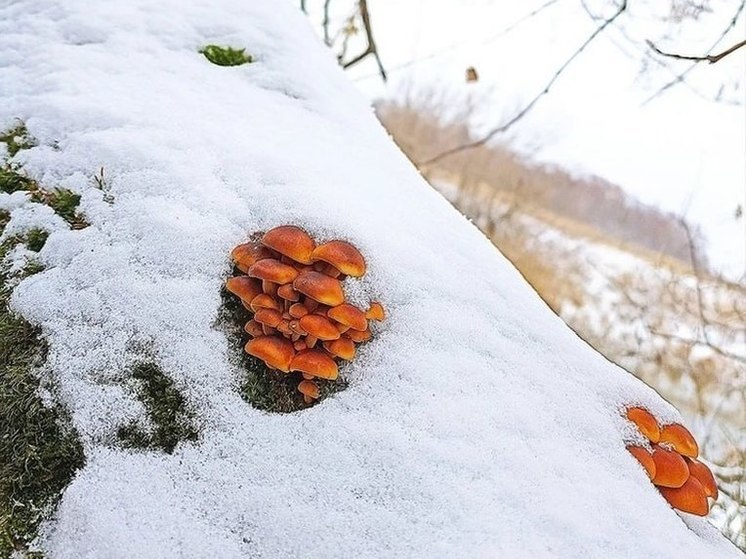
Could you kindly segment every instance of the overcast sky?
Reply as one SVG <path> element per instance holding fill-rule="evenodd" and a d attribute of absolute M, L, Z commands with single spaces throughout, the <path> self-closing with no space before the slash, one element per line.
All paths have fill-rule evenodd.
<path fill-rule="evenodd" d="M 693 86 L 675 86 L 649 103 L 645 101 L 676 74 L 650 60 L 645 64 L 645 39 L 654 39 L 662 48 L 690 54 L 706 53 L 734 15 L 741 0 L 710 0 L 712 12 L 695 21 L 673 22 L 666 19 L 670 2 L 663 0 L 633 3 L 634 10 L 618 20 L 624 26 L 599 37 L 573 64 L 535 108 L 512 132 L 520 146 L 542 161 L 556 163 L 572 171 L 596 174 L 616 183 L 642 201 L 682 215 L 704 228 L 713 265 L 732 278 L 742 277 L 746 268 L 746 220 L 734 218 L 737 205 L 746 205 L 746 127 L 745 96 L 746 48 L 714 65 L 701 64 L 688 77 Z M 381 82 L 372 59 L 347 71 L 351 78 L 370 99 L 401 96 L 407 88 L 442 88 L 461 98 L 473 97 L 480 109 L 474 125 L 486 129 L 503 121 L 540 91 L 553 74 L 597 26 L 577 0 L 368 0 L 381 59 L 391 75 L 387 85 Z M 746 18 L 742 13 L 733 31 L 722 40 L 723 49 L 746 36 Z M 611 15 L 608 0 L 587 0 L 585 5 L 599 15 Z M 479 70 L 480 82 L 469 85 L 464 80 L 465 68 L 473 65 Z M 336 22 L 349 11 L 350 2 L 337 0 Z M 547 2 L 551 4 L 535 17 L 524 17 Z M 683 71 L 689 63 L 680 63 L 672 68 Z M 719 92 L 725 102 L 712 102 Z"/>

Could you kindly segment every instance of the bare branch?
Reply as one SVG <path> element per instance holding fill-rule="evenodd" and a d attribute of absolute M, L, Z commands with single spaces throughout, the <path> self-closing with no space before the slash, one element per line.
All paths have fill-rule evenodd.
<path fill-rule="evenodd" d="M 306 0 L 300 0 L 300 8 L 303 12 L 303 13 L 307 15 L 308 14 L 306 6 Z"/>
<path fill-rule="evenodd" d="M 429 165 L 456 153 L 483 145 L 497 135 L 505 132 L 524 117 L 552 87 L 564 72 L 581 53 L 601 34 L 627 10 L 627 0 L 623 0 L 616 12 L 611 16 L 603 21 L 581 45 L 559 68 L 545 86 L 529 103 L 507 122 L 492 130 L 477 140 L 449 149 L 434 156 L 427 160 L 418 163 L 418 167 Z"/>
<path fill-rule="evenodd" d="M 721 347 L 706 340 L 693 339 L 678 335 L 661 331 L 649 326 L 651 334 L 670 340 L 679 342 L 688 346 L 702 345 L 723 357 L 746 364 L 746 357 L 729 351 Z"/>
<path fill-rule="evenodd" d="M 359 0 L 358 4 L 360 13 L 362 19 L 368 46 L 362 53 L 351 60 L 342 64 L 342 68 L 346 69 L 356 64 L 368 56 L 372 54 L 374 57 L 378 66 L 379 72 L 384 82 L 387 81 L 387 76 L 381 61 L 373 35 L 369 12 L 367 5 L 367 0 Z"/>
<path fill-rule="evenodd" d="M 717 54 L 710 54 L 702 56 L 698 56 L 682 55 L 663 51 L 652 42 L 651 40 L 646 41 L 646 44 L 659 55 L 680 60 L 685 60 L 698 62 L 702 62 L 706 61 L 712 64 L 716 63 L 722 59 L 746 45 L 746 39 Z"/>
<path fill-rule="evenodd" d="M 686 69 L 677 75 L 675 78 L 668 82 L 645 100 L 641 105 L 644 106 L 651 102 L 677 84 L 684 82 L 685 78 L 699 63 L 695 62 Z M 746 7 L 746 0 L 742 0 L 731 19 L 716 41 L 712 45 L 707 54 L 712 52 L 720 43 L 725 37 L 736 25 L 741 15 Z"/>
<path fill-rule="evenodd" d="M 329 16 L 331 0 L 325 0 L 323 8 L 323 19 L 322 23 L 323 33 L 323 38 L 324 42 L 327 46 L 331 46 L 332 42 L 330 36 L 329 28 L 330 18 Z"/>

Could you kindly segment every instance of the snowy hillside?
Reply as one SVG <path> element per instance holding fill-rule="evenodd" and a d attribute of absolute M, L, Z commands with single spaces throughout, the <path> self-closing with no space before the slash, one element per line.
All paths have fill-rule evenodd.
<path fill-rule="evenodd" d="M 68 410 L 84 446 L 86 463 L 66 489 L 54 518 L 43 525 L 38 545 L 51 557 L 476 557 L 735 557 L 740 554 L 705 520 L 673 511 L 624 447 L 639 436 L 621 414 L 630 404 L 646 407 L 664 424 L 682 419 L 659 395 L 585 345 L 551 312 L 484 236 L 427 185 L 395 147 L 293 5 L 282 2 L 84 2 L 80 0 L 32 0 L 0 4 L 0 129 L 22 120 L 38 144 L 15 154 L 12 162 L 45 188 L 67 188 L 81 196 L 79 211 L 89 226 L 78 231 L 23 194 L 0 194 L 0 208 L 11 214 L 5 235 L 39 227 L 51 233 L 38 258 L 44 270 L 23 280 L 12 293 L 11 307 L 42 330 L 50 348 L 41 374 L 55 385 L 54 398 Z M 241 359 L 220 323 L 223 284 L 230 271 L 229 250 L 255 232 L 290 222 L 303 227 L 318 239 L 344 238 L 354 243 L 367 258 L 369 272 L 351 291 L 382 301 L 389 314 L 375 337 L 342 372 L 350 387 L 309 409 L 285 415 L 260 412 L 240 397 Z M 126 449 L 117 438 L 123 426 L 148 420 L 144 405 L 134 394 L 136 367 L 146 358 L 156 364 L 184 396 L 196 435 L 183 438 L 172 452 Z M 255 61 L 234 68 L 213 65 L 198 51 L 210 43 L 246 49 Z M 91 179 L 104 167 L 106 188 Z"/>

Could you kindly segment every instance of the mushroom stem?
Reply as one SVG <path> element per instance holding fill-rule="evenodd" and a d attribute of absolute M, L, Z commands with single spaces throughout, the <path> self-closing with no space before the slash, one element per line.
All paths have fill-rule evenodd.
<path fill-rule="evenodd" d="M 322 273 L 329 276 L 334 278 L 338 278 L 341 274 L 341 272 L 335 267 L 331 264 L 327 264 L 319 271 Z"/>
<path fill-rule="evenodd" d="M 275 297 L 277 293 L 277 285 L 267 280 L 262 280 L 262 291 L 266 294 L 272 297 Z"/>
<path fill-rule="evenodd" d="M 304 299 L 303 303 L 308 312 L 313 312 L 319 307 L 320 303 L 312 298 L 308 296 L 307 295 Z"/>

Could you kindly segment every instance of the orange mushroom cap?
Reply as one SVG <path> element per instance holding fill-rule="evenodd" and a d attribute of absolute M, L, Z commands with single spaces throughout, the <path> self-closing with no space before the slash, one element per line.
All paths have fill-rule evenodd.
<path fill-rule="evenodd" d="M 378 302 L 371 302 L 368 309 L 365 313 L 366 319 L 372 320 L 381 321 L 385 319 L 385 312 L 383 306 Z"/>
<path fill-rule="evenodd" d="M 688 467 L 682 456 L 675 452 L 666 449 L 654 444 L 652 456 L 655 463 L 656 469 L 655 475 L 652 481 L 657 486 L 664 487 L 677 488 L 682 486 L 690 476 Z"/>
<path fill-rule="evenodd" d="M 642 434 L 646 437 L 653 443 L 659 442 L 660 436 L 660 432 L 658 424 L 654 416 L 644 408 L 634 407 L 627 410 L 626 417 L 636 425 Z"/>
<path fill-rule="evenodd" d="M 345 332 L 345 336 L 357 343 L 367 342 L 372 336 L 370 329 L 367 329 L 363 332 L 351 329 Z"/>
<path fill-rule="evenodd" d="M 315 349 L 308 349 L 299 352 L 294 356 L 290 364 L 290 370 L 303 372 L 317 377 L 329 380 L 335 380 L 338 376 L 338 369 L 336 364 L 332 358 L 321 350 Z"/>
<path fill-rule="evenodd" d="M 269 366 L 280 370 L 284 372 L 289 372 L 291 363 L 295 355 L 295 351 L 291 342 L 283 338 L 272 336 L 261 336 L 250 340 L 245 346 L 245 351 L 249 354 L 262 360 Z"/>
<path fill-rule="evenodd" d="M 311 264 L 310 256 L 316 247 L 314 240 L 302 229 L 296 226 L 287 225 L 274 228 L 264 234 L 261 240 L 262 244 L 294 260 L 303 264 Z"/>
<path fill-rule="evenodd" d="M 639 446 L 628 446 L 627 449 L 637 460 L 642 466 L 651 480 L 656 476 L 656 465 L 652 455 L 646 448 Z"/>
<path fill-rule="evenodd" d="M 255 242 L 251 242 L 237 245 L 231 252 L 231 258 L 238 268 L 245 273 L 247 272 L 249 267 L 258 261 L 267 258 L 273 258 L 275 254 L 271 250 L 259 243 Z"/>
<path fill-rule="evenodd" d="M 247 276 L 238 276 L 229 278 L 226 281 L 226 289 L 248 304 L 257 295 L 261 293 L 261 287 L 260 282 Z"/>
<path fill-rule="evenodd" d="M 332 306 L 336 306 L 344 303 L 344 296 L 340 281 L 315 271 L 309 270 L 305 270 L 298 275 L 293 282 L 293 288 L 297 291 L 321 303 Z"/>
<path fill-rule="evenodd" d="M 368 328 L 368 324 L 365 313 L 356 307 L 348 303 L 343 303 L 343 304 L 333 307 L 327 311 L 327 316 L 339 323 L 359 331 L 364 331 Z"/>
<path fill-rule="evenodd" d="M 277 291 L 277 295 L 286 300 L 295 302 L 299 300 L 300 296 L 298 292 L 294 290 L 291 284 L 286 284 L 278 287 Z"/>
<path fill-rule="evenodd" d="M 258 337 L 263 335 L 262 324 L 254 320 L 249 320 L 245 325 L 244 329 L 247 333 L 253 337 Z"/>
<path fill-rule="evenodd" d="M 340 334 L 335 325 L 326 317 L 316 314 L 306 314 L 298 320 L 300 327 L 309 334 L 321 340 L 334 340 L 339 338 Z"/>
<path fill-rule="evenodd" d="M 700 482 L 707 497 L 718 498 L 718 490 L 716 481 L 710 469 L 704 464 L 696 459 L 686 458 L 687 465 L 691 476 L 695 478 Z"/>
<path fill-rule="evenodd" d="M 272 309 L 262 308 L 257 310 L 254 316 L 254 320 L 262 324 L 270 327 L 275 328 L 283 321 L 282 315 L 279 311 Z"/>
<path fill-rule="evenodd" d="M 700 516 L 706 516 L 709 511 L 709 506 L 705 490 L 697 478 L 693 477 L 689 477 L 681 487 L 677 488 L 660 487 L 659 490 L 663 496 L 673 508 L 692 514 Z"/>
<path fill-rule="evenodd" d="M 318 386 L 315 382 L 308 380 L 304 380 L 299 383 L 297 388 L 301 393 L 310 398 L 314 399 L 318 399 L 320 395 L 320 391 Z"/>
<path fill-rule="evenodd" d="M 267 281 L 279 284 L 284 284 L 292 282 L 298 275 L 298 271 L 292 266 L 283 263 L 278 260 L 271 258 L 267 258 L 257 262 L 250 267 L 248 272 L 249 276 L 258 278 Z"/>
<path fill-rule="evenodd" d="M 295 303 L 291 305 L 288 312 L 294 318 L 300 318 L 305 315 L 309 313 L 308 309 L 306 308 L 304 304 L 300 303 Z"/>
<path fill-rule="evenodd" d="M 282 309 L 279 303 L 269 295 L 264 293 L 260 293 L 255 297 L 251 301 L 250 306 L 251 310 L 255 312 L 263 308 L 271 309 L 279 311 Z"/>
<path fill-rule="evenodd" d="M 325 350 L 335 356 L 348 361 L 354 358 L 356 351 L 355 345 L 353 341 L 347 338 L 340 338 L 335 340 L 325 341 L 322 344 Z"/>
<path fill-rule="evenodd" d="M 691 433 L 681 424 L 671 424 L 663 427 L 660 433 L 660 443 L 666 443 L 671 445 L 676 451 L 685 456 L 696 458 L 699 451 L 697 443 Z"/>
<path fill-rule="evenodd" d="M 315 262 L 319 261 L 323 261 L 332 265 L 336 268 L 343 274 L 355 277 L 360 277 L 364 275 L 366 271 L 366 264 L 363 256 L 354 246 L 347 242 L 339 240 L 333 240 L 317 247 L 311 254 L 311 261 Z"/>

